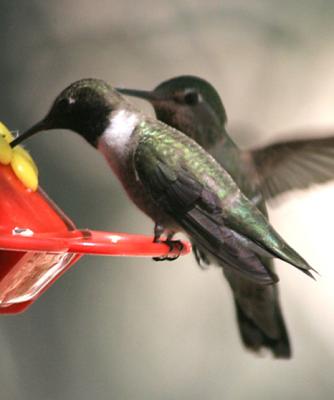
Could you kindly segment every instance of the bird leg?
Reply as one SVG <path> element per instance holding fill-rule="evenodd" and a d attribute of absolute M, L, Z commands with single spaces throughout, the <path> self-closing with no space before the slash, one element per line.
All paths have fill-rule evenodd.
<path fill-rule="evenodd" d="M 173 236 L 174 236 L 175 232 L 171 231 L 167 234 L 167 236 L 166 240 L 161 241 L 163 240 L 160 239 L 166 229 L 163 226 L 158 223 L 156 223 L 154 229 L 154 238 L 153 242 L 158 243 L 164 243 L 168 245 L 170 250 L 168 251 L 173 253 L 175 249 L 179 250 L 177 255 L 169 256 L 169 252 L 166 256 L 158 257 L 153 257 L 154 262 L 155 261 L 173 261 L 177 259 L 180 255 L 182 251 L 184 246 L 180 240 L 172 240 Z"/>
<path fill-rule="evenodd" d="M 154 227 L 154 237 L 153 242 L 156 243 L 160 243 L 161 241 L 161 239 L 160 239 L 163 234 L 165 230 L 165 229 L 161 224 L 157 223 L 156 223 Z"/>
<path fill-rule="evenodd" d="M 197 247 L 198 246 L 193 245 L 193 252 L 197 263 L 202 269 L 206 269 L 209 267 L 210 263 L 210 261 L 205 253 Z"/>

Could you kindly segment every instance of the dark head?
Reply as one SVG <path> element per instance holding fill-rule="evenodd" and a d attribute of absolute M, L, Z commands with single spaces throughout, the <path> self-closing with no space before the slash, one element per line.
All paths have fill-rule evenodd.
<path fill-rule="evenodd" d="M 60 93 L 53 103 L 50 110 L 43 120 L 40 121 L 14 140 L 11 144 L 12 148 L 22 141 L 36 133 L 43 130 L 58 129 L 67 129 L 72 130 L 84 137 L 91 145 L 96 145 L 97 140 L 109 124 L 109 116 L 112 111 L 118 108 L 120 104 L 123 100 L 121 95 L 105 82 L 97 79 L 83 79 L 73 83 Z"/>
<path fill-rule="evenodd" d="M 153 106 L 158 119 L 179 130 L 185 133 L 203 146 L 207 148 L 214 144 L 221 139 L 225 132 L 225 125 L 227 121 L 226 113 L 221 100 L 217 92 L 211 84 L 200 78 L 193 76 L 181 76 L 163 82 L 152 91 L 147 91 L 127 89 L 116 89 L 123 94 L 133 96 L 148 100 Z"/>

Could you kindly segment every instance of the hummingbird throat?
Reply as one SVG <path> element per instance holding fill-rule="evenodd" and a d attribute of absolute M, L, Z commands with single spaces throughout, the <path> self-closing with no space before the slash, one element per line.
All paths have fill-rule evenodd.
<path fill-rule="evenodd" d="M 131 140 L 132 135 L 136 128 L 139 122 L 139 116 L 135 113 L 124 109 L 113 111 L 110 116 L 110 123 L 99 138 L 97 147 L 102 153 L 114 169 L 116 168 L 118 163 L 122 164 L 126 164 L 128 155 L 130 148 L 129 144 Z"/>
<path fill-rule="evenodd" d="M 126 149 L 132 135 L 139 122 L 139 117 L 133 112 L 123 109 L 115 111 L 111 114 L 110 123 L 102 135 L 101 138 L 107 147 L 112 148 L 116 152 L 124 152 Z"/>

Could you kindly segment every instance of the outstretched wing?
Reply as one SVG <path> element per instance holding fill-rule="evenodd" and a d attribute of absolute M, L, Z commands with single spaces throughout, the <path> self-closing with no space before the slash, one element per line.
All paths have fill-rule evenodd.
<path fill-rule="evenodd" d="M 274 274 L 266 269 L 256 254 L 240 242 L 240 236 L 225 225 L 222 215 L 221 202 L 218 196 L 202 184 L 183 165 L 168 162 L 166 158 L 152 146 L 139 144 L 135 156 L 135 167 L 139 178 L 154 200 L 164 212 L 171 216 L 184 230 L 200 248 L 207 251 L 225 265 L 235 269 L 248 278 L 260 284 L 269 284 L 278 280 Z"/>
<path fill-rule="evenodd" d="M 295 189 L 304 189 L 309 187 L 314 184 L 324 183 L 334 179 L 334 136 L 330 136 L 318 139 L 306 139 L 294 140 L 276 143 L 265 147 L 253 150 L 251 154 L 256 165 L 263 193 L 266 199 L 270 199 L 275 197 L 282 193 Z"/>

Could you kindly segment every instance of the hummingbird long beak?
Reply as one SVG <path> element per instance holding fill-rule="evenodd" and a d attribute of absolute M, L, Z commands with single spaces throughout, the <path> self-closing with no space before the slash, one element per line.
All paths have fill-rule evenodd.
<path fill-rule="evenodd" d="M 162 100 L 161 97 L 156 92 L 152 91 L 148 91 L 132 89 L 120 88 L 115 89 L 120 93 L 125 95 L 139 98 L 147 100 L 151 102 L 157 101 L 158 100 Z"/>
<path fill-rule="evenodd" d="M 16 138 L 10 143 L 10 146 L 13 148 L 23 141 L 35 134 L 43 130 L 49 129 L 48 125 L 45 120 L 42 120 L 40 121 L 34 125 L 32 127 Z"/>

